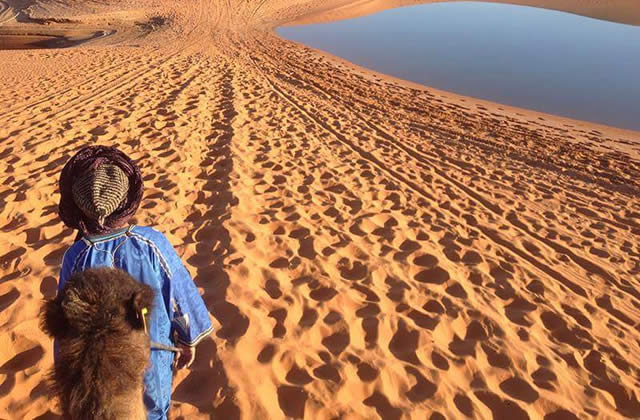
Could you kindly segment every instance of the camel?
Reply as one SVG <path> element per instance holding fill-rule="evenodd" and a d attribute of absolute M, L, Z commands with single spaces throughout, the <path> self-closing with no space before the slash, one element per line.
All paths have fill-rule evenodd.
<path fill-rule="evenodd" d="M 143 383 L 144 373 L 149 363 L 150 343 L 146 330 L 145 312 L 151 309 L 153 298 L 153 291 L 150 287 L 140 283 L 123 271 L 111 268 L 96 268 L 73 274 L 56 298 L 45 303 L 41 319 L 42 330 L 57 341 L 56 361 L 50 375 L 53 393 L 59 399 L 64 419 L 85 420 L 147 419 L 143 399 Z"/>

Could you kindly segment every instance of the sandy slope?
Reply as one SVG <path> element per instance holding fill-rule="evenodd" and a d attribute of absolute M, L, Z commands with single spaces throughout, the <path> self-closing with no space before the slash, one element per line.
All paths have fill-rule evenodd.
<path fill-rule="evenodd" d="M 169 0 L 126 3 L 37 2 L 28 10 L 32 17 L 71 16 L 89 28 L 118 29 L 117 35 L 79 49 L 0 52 L 0 298 L 0 418 L 56 418 L 57 408 L 48 396 L 43 374 L 52 364 L 51 343 L 37 328 L 40 299 L 54 295 L 61 256 L 74 237 L 56 218 L 57 176 L 64 162 L 82 143 L 118 144 L 142 165 L 147 191 L 136 223 L 154 225 L 166 232 L 182 254 L 213 315 L 218 332 L 201 346 L 193 369 L 176 377 L 174 415 L 179 418 L 257 419 L 304 418 L 510 418 L 615 418 L 640 416 L 640 134 L 495 105 L 394 81 L 273 36 L 268 29 L 274 24 L 342 5 L 338 2 L 184 0 L 176 9 Z M 583 3 L 630 9 L 630 1 Z M 164 26 L 147 25 L 155 15 L 164 18 Z"/>

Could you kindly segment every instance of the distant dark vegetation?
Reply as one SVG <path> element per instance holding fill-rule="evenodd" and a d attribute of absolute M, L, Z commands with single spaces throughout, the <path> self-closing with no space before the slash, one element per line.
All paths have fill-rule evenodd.
<path fill-rule="evenodd" d="M 170 19 L 164 16 L 155 16 L 144 22 L 136 22 L 136 26 L 140 27 L 143 31 L 149 33 L 157 30 L 169 23 Z"/>

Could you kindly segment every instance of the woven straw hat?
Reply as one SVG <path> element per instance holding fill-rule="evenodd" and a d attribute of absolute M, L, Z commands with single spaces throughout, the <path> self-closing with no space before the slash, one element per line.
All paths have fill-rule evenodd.
<path fill-rule="evenodd" d="M 126 200 L 129 189 L 129 181 L 128 177 L 120 167 L 113 164 L 105 163 L 98 166 L 93 170 L 82 175 L 73 182 L 72 189 L 73 200 L 80 210 L 88 217 L 96 221 L 100 226 L 104 226 L 105 218 L 112 214 Z"/>

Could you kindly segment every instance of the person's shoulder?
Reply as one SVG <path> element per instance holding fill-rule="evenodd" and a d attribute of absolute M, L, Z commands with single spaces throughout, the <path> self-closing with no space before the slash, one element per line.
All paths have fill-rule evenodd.
<path fill-rule="evenodd" d="M 131 233 L 143 239 L 147 243 L 152 245 L 153 250 L 157 253 L 161 260 L 166 263 L 166 268 L 170 274 L 178 266 L 180 261 L 175 250 L 167 237 L 162 232 L 152 227 L 136 226 L 131 229 Z"/>
<path fill-rule="evenodd" d="M 64 255 L 63 259 L 65 260 L 70 258 L 74 258 L 77 256 L 89 246 L 84 240 L 80 239 L 68 248 Z"/>
<path fill-rule="evenodd" d="M 165 237 L 163 233 L 156 229 L 152 227 L 148 226 L 141 226 L 135 225 L 131 230 L 131 232 L 138 234 L 145 237 L 152 238 L 163 238 Z"/>
<path fill-rule="evenodd" d="M 163 233 L 156 229 L 152 227 L 146 226 L 136 226 L 131 229 L 131 232 L 134 234 L 140 236 L 150 241 L 159 248 L 163 250 L 170 245 L 169 241 Z"/>
<path fill-rule="evenodd" d="M 63 256 L 62 261 L 62 272 L 69 273 L 75 265 L 78 259 L 90 246 L 82 239 L 77 241 L 66 250 Z"/>

